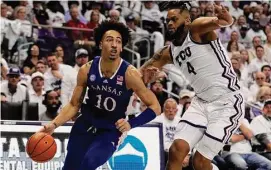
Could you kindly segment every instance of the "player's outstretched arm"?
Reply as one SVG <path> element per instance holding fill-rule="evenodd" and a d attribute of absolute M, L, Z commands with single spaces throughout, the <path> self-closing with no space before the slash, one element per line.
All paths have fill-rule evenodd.
<path fill-rule="evenodd" d="M 54 129 L 62 125 L 73 118 L 77 113 L 83 101 L 85 95 L 87 83 L 87 76 L 91 63 L 92 62 L 89 62 L 81 67 L 78 73 L 77 78 L 77 83 L 73 93 L 73 95 L 69 103 L 65 106 L 62 109 L 56 118 L 42 128 L 40 131 L 50 133 L 50 134 L 53 133 Z"/>
<path fill-rule="evenodd" d="M 173 62 L 170 55 L 170 48 L 169 46 L 165 46 L 159 50 L 154 54 L 152 58 L 151 58 L 147 61 L 144 64 L 139 70 L 143 77 L 144 84 L 145 83 L 149 83 L 153 81 L 155 81 L 155 79 L 159 78 L 159 70 L 161 70 L 164 65 L 168 64 L 173 63 Z"/>
<path fill-rule="evenodd" d="M 119 131 L 123 132 L 128 131 L 132 128 L 134 128 L 147 123 L 154 119 L 156 116 L 161 114 L 161 107 L 155 95 L 147 88 L 146 87 L 141 78 L 138 70 L 132 66 L 129 66 L 126 72 L 125 77 L 126 81 L 126 85 L 128 89 L 132 89 L 136 94 L 148 108 L 139 115 L 139 116 L 132 119 L 127 122 L 125 119 L 121 119 L 116 122 L 116 128 L 120 130 Z"/>
<path fill-rule="evenodd" d="M 219 6 L 214 4 L 215 15 L 217 16 L 213 17 L 201 17 L 194 20 L 190 25 L 190 31 L 195 34 L 202 35 L 210 32 L 220 28 L 230 26 L 233 22 L 233 18 L 224 6 Z"/>

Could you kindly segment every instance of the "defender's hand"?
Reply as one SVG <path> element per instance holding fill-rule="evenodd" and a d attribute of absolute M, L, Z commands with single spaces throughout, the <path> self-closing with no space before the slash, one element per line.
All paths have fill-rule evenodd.
<path fill-rule="evenodd" d="M 51 135 L 54 131 L 56 127 L 53 123 L 49 123 L 49 124 L 43 126 L 38 132 L 42 132 L 47 133 Z"/>
<path fill-rule="evenodd" d="M 123 119 L 119 119 L 115 124 L 117 129 L 121 132 L 123 133 L 129 131 L 131 128 L 131 126 L 127 120 Z"/>
<path fill-rule="evenodd" d="M 229 26 L 233 23 L 233 19 L 232 17 L 225 7 L 222 4 L 221 6 L 217 5 L 214 4 L 214 9 L 216 17 L 217 15 L 218 21 L 219 26 Z"/>
<path fill-rule="evenodd" d="M 159 70 L 158 68 L 154 67 L 149 67 L 143 70 L 143 80 L 145 84 L 154 82 L 155 81 L 161 78 L 167 77 L 166 76 L 165 72 Z"/>

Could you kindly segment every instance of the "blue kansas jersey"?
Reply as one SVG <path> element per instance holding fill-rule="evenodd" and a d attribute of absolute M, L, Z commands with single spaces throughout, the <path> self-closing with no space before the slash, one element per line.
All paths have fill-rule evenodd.
<path fill-rule="evenodd" d="M 119 67 L 116 72 L 111 78 L 107 78 L 103 77 L 101 72 L 100 65 L 101 57 L 95 57 L 91 65 L 90 71 L 89 71 L 87 84 L 88 88 L 88 99 L 86 99 L 86 104 L 83 104 L 81 110 L 84 117 L 85 117 L 97 128 L 115 129 L 115 122 L 121 118 L 125 118 L 125 114 L 130 98 L 132 94 L 132 90 L 128 90 L 126 86 L 125 79 L 125 73 L 129 65 L 129 63 L 122 59 Z"/>

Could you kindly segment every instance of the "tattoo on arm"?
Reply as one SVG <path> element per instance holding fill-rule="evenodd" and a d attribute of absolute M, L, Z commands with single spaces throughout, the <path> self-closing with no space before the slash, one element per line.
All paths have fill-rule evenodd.
<path fill-rule="evenodd" d="M 163 53 L 168 47 L 169 46 L 165 46 L 161 49 L 159 50 L 161 51 L 156 52 L 151 59 L 144 63 L 145 64 L 141 67 L 145 68 L 149 66 L 152 66 L 154 62 L 158 61 L 162 59 Z"/>

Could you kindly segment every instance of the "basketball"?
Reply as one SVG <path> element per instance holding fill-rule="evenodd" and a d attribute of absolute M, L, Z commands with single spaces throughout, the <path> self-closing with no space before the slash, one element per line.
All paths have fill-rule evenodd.
<path fill-rule="evenodd" d="M 46 162 L 50 160 L 54 157 L 57 148 L 56 143 L 53 137 L 50 135 L 46 133 L 40 132 L 33 134 L 29 139 L 26 145 L 26 151 L 31 159 L 36 162 L 41 163 Z"/>

